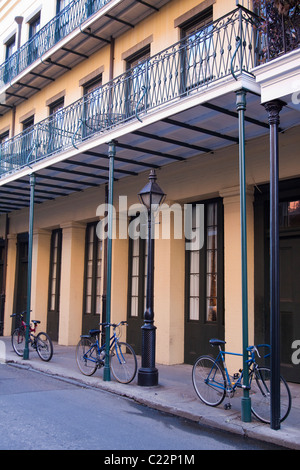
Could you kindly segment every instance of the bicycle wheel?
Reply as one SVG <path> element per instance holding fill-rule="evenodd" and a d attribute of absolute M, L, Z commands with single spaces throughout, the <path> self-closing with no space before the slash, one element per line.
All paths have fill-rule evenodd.
<path fill-rule="evenodd" d="M 137 359 L 135 353 L 133 349 L 129 344 L 121 342 L 116 342 L 111 350 L 110 357 L 110 364 L 112 372 L 115 378 L 118 382 L 126 384 L 131 382 L 134 378 L 136 374 L 137 368 Z"/>
<path fill-rule="evenodd" d="M 196 361 L 193 367 L 192 376 L 193 385 L 196 392 L 201 401 L 210 406 L 218 406 L 224 400 L 226 392 L 226 384 L 224 372 L 211 356 L 200 356 Z"/>
<path fill-rule="evenodd" d="M 90 337 L 82 337 L 78 343 L 76 349 L 76 361 L 79 369 L 84 375 L 89 376 L 93 375 L 97 368 L 97 361 L 96 346 L 93 342 Z"/>
<path fill-rule="evenodd" d="M 50 361 L 53 355 L 53 346 L 52 341 L 48 334 L 44 332 L 41 332 L 37 335 L 36 340 L 36 346 L 37 352 L 39 356 L 42 360 L 46 362 Z"/>
<path fill-rule="evenodd" d="M 265 423 L 270 423 L 271 419 L 270 392 L 270 382 L 271 372 L 269 368 L 265 367 L 259 367 L 250 374 L 250 382 L 251 388 L 250 392 L 252 413 L 261 421 Z M 280 422 L 287 418 L 291 408 L 291 394 L 288 386 L 285 380 L 280 376 Z"/>
<path fill-rule="evenodd" d="M 17 355 L 22 356 L 23 356 L 25 345 L 25 332 L 24 328 L 18 328 L 14 330 L 14 331 L 11 338 L 12 340 L 12 346 Z"/>

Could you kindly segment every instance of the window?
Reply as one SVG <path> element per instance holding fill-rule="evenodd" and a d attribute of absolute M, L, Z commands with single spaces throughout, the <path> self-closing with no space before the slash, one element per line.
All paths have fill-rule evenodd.
<path fill-rule="evenodd" d="M 182 76 L 183 84 L 183 92 L 191 88 L 205 84 L 211 80 L 213 75 L 213 52 L 214 50 L 212 16 L 212 8 L 209 8 L 202 13 L 182 26 L 181 32 L 182 38 L 186 38 L 186 43 L 185 52 L 182 56 L 183 65 L 182 70 L 184 71 Z"/>
<path fill-rule="evenodd" d="M 29 26 L 29 32 L 28 53 L 28 64 L 29 64 L 35 61 L 39 56 L 39 43 L 40 39 L 36 36 L 40 29 L 40 13 L 37 15 L 30 21 Z"/>
<path fill-rule="evenodd" d="M 129 301 L 128 306 L 129 308 L 128 317 L 143 318 L 143 315 L 146 308 L 146 294 L 147 272 L 147 241 L 141 238 L 136 239 L 130 239 L 129 256 Z"/>
<path fill-rule="evenodd" d="M 103 115 L 100 111 L 101 96 L 98 91 L 102 84 L 102 74 L 84 84 L 83 88 L 84 94 L 84 99 L 83 120 L 84 124 L 83 129 L 83 136 L 85 137 L 94 132 L 101 129 L 103 127 L 104 121 L 107 117 L 107 115 Z"/>
<path fill-rule="evenodd" d="M 40 28 L 40 13 L 37 15 L 30 21 L 29 26 L 29 39 L 31 39 L 35 34 L 39 32 Z"/>
<path fill-rule="evenodd" d="M 139 111 L 146 109 L 147 103 L 147 95 L 146 91 L 148 86 L 148 74 L 147 72 L 150 55 L 150 45 L 143 48 L 143 49 L 126 60 L 126 66 L 128 77 L 126 91 L 126 115 L 130 116 Z"/>
<path fill-rule="evenodd" d="M 63 148 L 65 139 L 64 140 L 63 124 L 63 120 L 64 98 L 60 98 L 49 105 L 49 135 L 48 148 L 48 152 L 52 152 L 57 150 Z"/>
<path fill-rule="evenodd" d="M 96 234 L 96 229 L 97 223 L 88 224 L 86 231 L 86 244 L 85 265 L 84 288 L 84 298 L 83 315 L 100 315 L 102 311 L 102 240 L 99 239 Z"/>
<path fill-rule="evenodd" d="M 7 131 L 0 134 L 0 172 L 3 171 L 3 172 L 8 171 L 13 167 L 10 163 L 11 157 L 10 159 L 9 144 L 8 142 L 9 138 L 9 131 Z"/>
<path fill-rule="evenodd" d="M 218 286 L 220 273 L 219 272 L 218 259 L 220 254 L 219 239 L 218 214 L 219 206 L 217 202 L 210 202 L 205 205 L 205 242 L 203 247 L 199 250 L 192 250 L 187 253 L 188 259 L 188 280 L 187 278 L 189 296 L 188 315 L 188 319 L 194 321 L 200 320 L 200 314 L 205 323 L 217 322 L 218 312 Z M 195 225 L 192 229 L 195 230 Z"/>
<path fill-rule="evenodd" d="M 34 116 L 31 116 L 22 122 L 23 131 L 22 140 L 22 147 L 21 152 L 22 150 L 23 160 L 27 160 L 28 156 L 33 153 L 33 149 L 35 144 L 34 139 Z"/>
<path fill-rule="evenodd" d="M 61 257 L 62 235 L 62 231 L 60 229 L 52 231 L 51 242 L 50 270 L 49 293 L 49 311 L 58 311 L 59 307 L 60 281 L 60 267 Z"/>
<path fill-rule="evenodd" d="M 13 54 L 16 50 L 16 36 L 14 35 L 6 44 L 6 60 L 8 60 Z"/>
<path fill-rule="evenodd" d="M 279 222 L 280 228 L 293 228 L 300 227 L 300 200 L 295 200 L 297 201 L 289 201 L 281 202 L 279 205 Z"/>
<path fill-rule="evenodd" d="M 67 35 L 69 33 L 70 29 L 69 24 L 70 26 L 70 8 L 68 8 L 71 2 L 71 0 L 57 0 L 56 8 L 56 12 L 58 16 L 57 20 L 56 21 L 55 36 L 56 42 Z"/>
<path fill-rule="evenodd" d="M 6 43 L 5 60 L 8 61 L 5 65 L 4 75 L 3 79 L 5 83 L 9 82 L 11 78 L 11 77 L 15 72 L 17 69 L 18 65 L 16 59 L 14 59 L 8 60 L 12 57 L 16 50 L 16 37 L 15 35 Z"/>

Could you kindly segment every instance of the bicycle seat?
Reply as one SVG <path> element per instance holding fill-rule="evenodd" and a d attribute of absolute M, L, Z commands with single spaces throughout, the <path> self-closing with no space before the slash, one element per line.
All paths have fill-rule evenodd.
<path fill-rule="evenodd" d="M 222 340 L 216 339 L 210 339 L 209 343 L 213 346 L 220 346 L 226 344 L 226 342 Z"/>
<path fill-rule="evenodd" d="M 40 321 L 34 320 L 32 320 L 32 323 L 35 324 L 40 324 Z"/>
<path fill-rule="evenodd" d="M 98 329 L 91 329 L 90 331 L 89 329 L 89 334 L 91 337 L 96 336 L 100 333 L 100 330 Z"/>

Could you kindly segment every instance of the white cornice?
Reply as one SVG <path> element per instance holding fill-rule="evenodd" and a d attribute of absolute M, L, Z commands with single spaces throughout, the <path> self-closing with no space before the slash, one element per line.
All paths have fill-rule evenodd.
<path fill-rule="evenodd" d="M 283 99 L 296 91 L 300 91 L 300 49 L 297 49 L 287 54 L 285 54 L 267 63 L 257 67 L 252 70 L 256 78 L 257 83 L 260 84 L 261 88 L 262 103 L 275 99 Z M 299 84 L 299 90 L 296 89 Z"/>

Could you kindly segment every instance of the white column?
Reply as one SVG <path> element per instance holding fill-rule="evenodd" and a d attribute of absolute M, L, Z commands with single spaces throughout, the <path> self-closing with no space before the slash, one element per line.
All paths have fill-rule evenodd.
<path fill-rule="evenodd" d="M 219 193 L 223 197 L 224 213 L 224 281 L 225 313 L 225 332 L 226 350 L 242 354 L 242 296 L 241 251 L 240 202 L 239 186 L 224 189 Z M 253 201 L 253 188 L 247 188 L 246 195 L 247 218 L 248 280 L 248 312 L 249 344 L 253 344 L 254 336 L 254 224 Z M 227 355 L 227 361 L 229 368 L 233 367 L 237 368 L 236 372 L 242 365 L 242 360 Z"/>
<path fill-rule="evenodd" d="M 59 335 L 59 344 L 64 345 L 73 345 L 77 344 L 81 333 L 82 321 L 83 295 L 84 267 L 85 239 L 85 225 L 74 222 L 68 222 L 61 225 L 62 231 L 62 247 L 61 270 L 60 308 Z"/>

